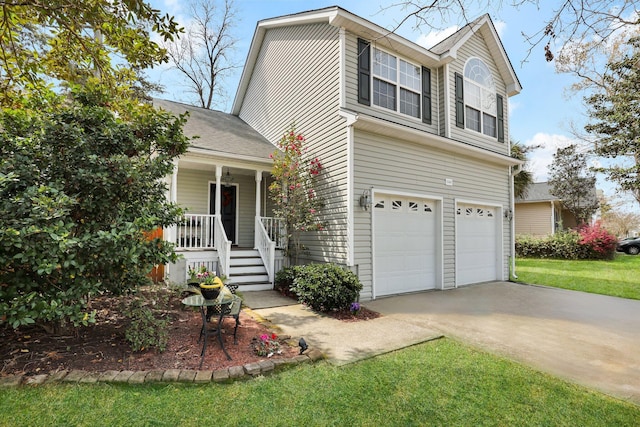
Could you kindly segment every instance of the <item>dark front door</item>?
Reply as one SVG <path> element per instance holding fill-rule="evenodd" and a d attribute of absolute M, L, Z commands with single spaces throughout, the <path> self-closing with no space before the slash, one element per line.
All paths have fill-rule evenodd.
<path fill-rule="evenodd" d="M 232 185 L 233 186 L 222 186 L 220 195 L 221 199 L 221 218 L 222 224 L 226 232 L 227 238 L 233 243 L 235 243 L 236 229 L 236 217 L 237 213 L 236 206 L 236 187 Z M 218 214 L 215 210 L 215 204 L 216 184 L 211 184 L 210 189 L 210 212 L 213 214 Z"/>

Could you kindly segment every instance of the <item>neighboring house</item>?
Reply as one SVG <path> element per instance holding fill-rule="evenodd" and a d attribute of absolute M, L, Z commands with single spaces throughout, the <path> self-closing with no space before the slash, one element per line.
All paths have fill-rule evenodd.
<path fill-rule="evenodd" d="M 267 193 L 271 163 L 268 155 L 292 122 L 305 136 L 313 155 L 320 158 L 324 164 L 322 194 L 326 199 L 325 230 L 305 235 L 305 262 L 335 262 L 356 272 L 364 286 L 360 297 L 364 301 L 386 295 L 445 288 L 508 278 L 508 260 L 512 253 L 512 167 L 522 163 L 509 156 L 508 99 L 522 90 L 489 16 L 485 14 L 430 50 L 419 46 L 341 8 L 331 7 L 258 22 L 230 115 L 167 102 L 156 103 L 175 112 L 192 111 L 186 132 L 202 136 L 179 162 L 170 182 L 170 197 L 196 215 L 175 230 L 166 230 L 168 238 L 177 242 L 190 263 L 204 258 L 214 261 L 232 280 L 240 283 L 253 282 L 253 277 L 234 274 L 233 260 L 227 260 L 229 247 L 225 241 L 206 241 L 216 223 L 224 223 L 225 233 L 235 246 L 261 249 L 270 280 L 247 289 L 267 288 L 281 263 L 265 256 L 272 234 L 261 226 L 274 224 Z M 185 275 L 183 266 L 170 266 L 170 277 L 178 279 Z M 228 172 L 234 178 L 233 187 L 224 187 L 223 180 Z M 193 224 L 196 233 L 206 230 L 194 240 L 188 228 Z M 210 215 L 222 211 L 221 221 Z"/>
<path fill-rule="evenodd" d="M 515 201 L 515 231 L 516 235 L 548 236 L 565 229 L 575 228 L 578 224 L 575 215 L 568 210 L 563 204 L 560 198 L 550 194 L 550 185 L 546 182 L 541 182 L 530 185 L 526 198 L 517 198 Z"/>

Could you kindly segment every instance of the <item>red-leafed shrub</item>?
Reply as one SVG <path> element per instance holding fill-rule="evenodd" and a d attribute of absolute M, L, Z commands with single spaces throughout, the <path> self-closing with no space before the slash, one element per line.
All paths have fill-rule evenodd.
<path fill-rule="evenodd" d="M 615 255 L 617 243 L 617 238 L 612 234 L 601 226 L 599 221 L 592 225 L 585 225 L 578 230 L 580 237 L 580 244 L 589 248 L 589 258 L 596 259 L 613 259 Z"/>

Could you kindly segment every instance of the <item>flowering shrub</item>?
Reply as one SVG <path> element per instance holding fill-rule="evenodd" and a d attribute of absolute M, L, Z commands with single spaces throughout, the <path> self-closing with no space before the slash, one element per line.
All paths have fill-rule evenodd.
<path fill-rule="evenodd" d="M 616 250 L 617 242 L 617 238 L 612 234 L 601 226 L 601 224 L 598 220 L 594 225 L 581 227 L 578 232 L 580 236 L 580 244 L 587 247 L 589 250 L 589 258 L 602 259 L 613 259 Z"/>
<path fill-rule="evenodd" d="M 269 156 L 273 159 L 272 173 L 274 180 L 269 188 L 270 196 L 274 203 L 274 216 L 284 219 L 288 236 L 289 246 L 287 255 L 292 256 L 297 264 L 297 259 L 302 249 L 300 238 L 300 233 L 306 231 L 316 231 L 324 229 L 324 225 L 319 217 L 320 212 L 324 206 L 324 200 L 318 196 L 315 188 L 323 167 L 319 159 L 310 156 L 305 145 L 305 137 L 296 131 L 293 124 L 278 143 L 279 149 Z"/>
<path fill-rule="evenodd" d="M 577 231 L 562 231 L 550 236 L 541 237 L 525 236 L 517 236 L 516 241 L 516 254 L 520 257 L 566 259 L 613 259 L 617 243 L 617 238 L 600 226 L 599 222 L 591 226 L 583 226 Z"/>
<path fill-rule="evenodd" d="M 265 334 L 261 335 L 259 339 L 254 337 L 252 341 L 252 346 L 255 353 L 259 356 L 264 357 L 271 357 L 275 354 L 281 354 L 282 352 L 278 338 L 276 334 L 272 333 L 271 335 Z"/>

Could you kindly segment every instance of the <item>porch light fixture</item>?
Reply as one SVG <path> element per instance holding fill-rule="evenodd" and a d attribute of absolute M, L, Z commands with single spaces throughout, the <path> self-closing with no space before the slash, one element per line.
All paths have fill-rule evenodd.
<path fill-rule="evenodd" d="M 230 174 L 229 170 L 228 168 L 226 175 L 223 175 L 221 178 L 222 184 L 226 187 L 228 187 L 233 183 L 234 179 Z"/>
<path fill-rule="evenodd" d="M 507 220 L 511 221 L 513 218 L 513 211 L 509 208 L 508 208 L 504 210 L 504 216 Z"/>
<path fill-rule="evenodd" d="M 365 189 L 360 197 L 359 202 L 360 207 L 367 211 L 371 205 L 371 194 L 370 190 L 366 189 Z"/>

